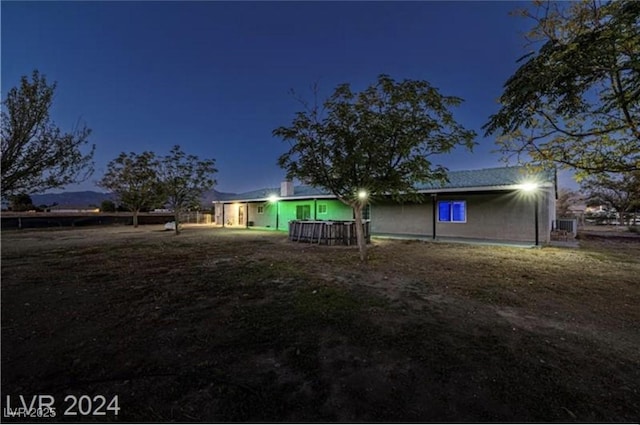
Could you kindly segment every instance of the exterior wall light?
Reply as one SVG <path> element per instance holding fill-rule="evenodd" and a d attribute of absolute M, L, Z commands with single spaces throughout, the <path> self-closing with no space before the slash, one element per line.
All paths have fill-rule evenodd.
<path fill-rule="evenodd" d="M 527 182 L 520 185 L 519 186 L 520 189 L 526 192 L 532 192 L 538 189 L 539 187 L 539 185 L 537 183 L 533 182 Z"/>

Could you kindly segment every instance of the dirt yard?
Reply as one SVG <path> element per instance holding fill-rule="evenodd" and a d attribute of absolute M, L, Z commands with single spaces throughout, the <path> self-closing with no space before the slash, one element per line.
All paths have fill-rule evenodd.
<path fill-rule="evenodd" d="M 2 331 L 2 407 L 8 394 L 15 408 L 18 397 L 45 394 L 55 397 L 56 421 L 357 422 L 638 422 L 640 415 L 640 243 L 637 239 L 584 238 L 579 250 L 556 248 L 530 249 L 374 239 L 368 265 L 359 265 L 357 249 L 349 247 L 321 247 L 289 242 L 284 234 L 251 230 L 230 230 L 190 227 L 180 237 L 150 225 L 139 229 L 122 227 L 2 232 Z M 64 416 L 68 396 L 118 397 L 118 416 L 111 410 L 104 416 Z"/>

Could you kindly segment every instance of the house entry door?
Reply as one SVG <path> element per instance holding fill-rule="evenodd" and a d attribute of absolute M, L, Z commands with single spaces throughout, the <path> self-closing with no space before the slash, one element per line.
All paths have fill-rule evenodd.
<path fill-rule="evenodd" d="M 244 205 L 240 205 L 238 208 L 238 225 L 244 225 Z"/>
<path fill-rule="evenodd" d="M 300 205 L 296 206 L 296 219 L 299 220 L 309 220 L 311 216 L 311 206 L 309 205 Z"/>

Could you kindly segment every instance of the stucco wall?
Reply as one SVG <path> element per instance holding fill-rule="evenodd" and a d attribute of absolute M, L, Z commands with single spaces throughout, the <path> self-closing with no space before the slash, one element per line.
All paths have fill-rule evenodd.
<path fill-rule="evenodd" d="M 326 200 L 317 200 L 317 209 L 318 209 L 316 217 L 317 220 L 353 220 L 353 209 L 345 204 L 338 200 Z M 327 214 L 321 214 L 319 206 L 325 204 L 326 206 Z"/>
<path fill-rule="evenodd" d="M 218 225 L 222 225 L 222 213 L 224 206 L 221 202 L 218 202 L 214 203 L 214 211 L 213 220 L 214 224 Z"/>
<path fill-rule="evenodd" d="M 337 200 L 325 200 L 323 199 L 314 201 L 315 200 L 295 201 L 279 201 L 279 230 L 288 230 L 288 223 L 292 220 L 296 220 L 296 211 L 298 206 L 304 205 L 309 206 L 310 214 L 310 219 L 321 220 L 351 220 L 353 217 L 352 209 L 341 202 Z M 318 205 L 323 204 L 327 206 L 327 214 L 318 214 Z"/>
<path fill-rule="evenodd" d="M 496 240 L 532 242 L 535 238 L 534 201 L 531 195 L 525 195 L 519 191 L 484 194 L 463 193 L 450 195 L 438 195 L 437 200 L 466 201 L 466 223 L 441 222 L 436 221 L 436 236 Z M 372 234 L 380 233 L 409 235 L 432 236 L 432 204 L 429 200 L 422 204 L 406 204 L 378 203 L 371 206 Z M 539 192 L 539 242 L 549 241 L 550 225 L 555 204 L 552 190 Z"/>
<path fill-rule="evenodd" d="M 225 226 L 239 226 L 238 221 L 238 204 L 224 204 L 224 216 L 220 218 L 222 219 L 221 225 Z"/>
<path fill-rule="evenodd" d="M 372 234 L 381 233 L 395 234 L 416 235 L 426 236 L 431 235 L 432 221 L 431 211 L 432 207 L 430 201 L 421 204 L 407 203 L 398 204 L 396 203 L 378 202 L 371 205 L 371 230 Z"/>
<path fill-rule="evenodd" d="M 257 203 L 249 203 L 249 221 L 253 222 L 253 226 L 257 227 L 274 228 L 275 230 L 276 222 L 276 217 L 277 205 L 273 202 L 261 202 Z M 262 207 L 262 213 L 258 213 L 259 207 Z"/>

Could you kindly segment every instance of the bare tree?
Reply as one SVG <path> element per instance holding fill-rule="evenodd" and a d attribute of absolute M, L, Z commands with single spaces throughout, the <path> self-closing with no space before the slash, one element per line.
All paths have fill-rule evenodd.
<path fill-rule="evenodd" d="M 87 144 L 91 130 L 84 126 L 80 126 L 70 133 L 63 133 L 50 119 L 49 112 L 53 99 L 56 83 L 48 85 L 45 76 L 35 70 L 31 82 L 23 75 L 20 87 L 10 89 L 3 103 L 2 117 L 0 162 L 1 170 L 1 193 L 3 197 L 21 193 L 35 193 L 86 180 L 93 172 L 93 164 L 92 160 L 95 146 L 91 145 L 86 155 L 81 149 Z"/>
<path fill-rule="evenodd" d="M 565 217 L 569 217 L 571 214 L 571 207 L 575 206 L 579 202 L 580 198 L 580 194 L 572 190 L 565 188 L 560 188 L 558 191 L 558 197 L 556 203 L 556 215 L 560 218 Z"/>

